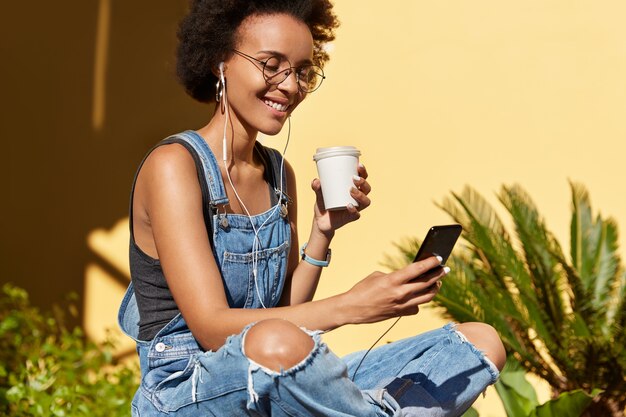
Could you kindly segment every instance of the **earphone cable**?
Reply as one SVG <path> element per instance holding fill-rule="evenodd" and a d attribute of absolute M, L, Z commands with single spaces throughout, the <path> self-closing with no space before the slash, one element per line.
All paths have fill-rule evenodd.
<path fill-rule="evenodd" d="M 357 373 L 360 367 L 367 356 L 370 352 L 383 337 L 394 327 L 401 318 L 401 316 L 394 321 L 391 325 L 370 347 L 365 353 L 361 359 L 352 375 L 351 380 L 354 382 Z"/>
<path fill-rule="evenodd" d="M 225 120 L 223 134 L 223 143 L 222 158 L 227 178 L 236 197 L 241 206 L 244 210 L 251 224 L 254 234 L 254 239 L 252 247 L 252 258 L 253 275 L 257 296 L 262 307 L 267 308 L 264 303 L 260 293 L 257 276 L 258 274 L 258 258 L 261 246 L 259 238 L 259 232 L 265 225 L 275 211 L 281 206 L 283 197 L 283 176 L 285 155 L 290 138 L 291 128 L 290 116 L 288 119 L 288 135 L 284 150 L 281 156 L 279 192 L 278 201 L 273 210 L 267 217 L 263 223 L 257 228 L 249 211 L 239 195 L 235 187 L 229 172 L 227 161 L 227 128 L 229 117 L 229 111 L 228 98 L 225 80 L 223 76 L 223 70 L 220 66 L 220 74 L 223 86 L 223 96 L 225 108 Z"/>

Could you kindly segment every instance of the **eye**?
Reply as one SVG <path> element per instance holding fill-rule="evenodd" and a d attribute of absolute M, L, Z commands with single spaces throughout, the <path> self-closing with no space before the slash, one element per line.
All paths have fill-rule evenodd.
<path fill-rule="evenodd" d="M 303 79 L 307 79 L 311 76 L 311 72 L 312 70 L 311 66 L 304 66 L 297 68 L 297 73 L 299 77 Z"/>
<path fill-rule="evenodd" d="M 279 71 L 281 62 L 279 58 L 275 57 L 270 57 L 270 58 L 266 60 L 264 68 L 266 74 L 270 76 L 277 73 Z"/>
<path fill-rule="evenodd" d="M 315 70 L 315 67 L 309 65 L 303 66 L 298 68 L 297 71 L 298 77 L 301 82 L 306 85 L 312 84 L 316 84 L 318 75 Z"/>

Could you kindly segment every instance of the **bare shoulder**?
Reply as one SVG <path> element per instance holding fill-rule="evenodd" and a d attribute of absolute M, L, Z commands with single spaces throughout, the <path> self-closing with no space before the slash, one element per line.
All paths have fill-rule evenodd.
<path fill-rule="evenodd" d="M 193 158 L 187 149 L 182 145 L 177 143 L 173 143 L 160 146 L 153 150 L 147 158 L 141 170 L 147 173 L 160 175 L 167 174 L 173 175 L 176 174 L 180 175 L 188 171 L 195 172 L 195 166 Z"/>
<path fill-rule="evenodd" d="M 185 201 L 192 202 L 201 198 L 195 165 L 193 158 L 187 149 L 182 145 L 175 143 L 160 146 L 153 150 L 147 158 L 141 170 L 137 183 L 144 202 L 148 207 L 151 202 L 156 202 L 163 199 L 182 198 L 181 202 Z"/>

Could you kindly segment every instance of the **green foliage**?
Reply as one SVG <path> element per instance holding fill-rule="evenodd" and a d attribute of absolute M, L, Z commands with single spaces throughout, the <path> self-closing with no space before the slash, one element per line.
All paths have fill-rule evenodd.
<path fill-rule="evenodd" d="M 526 379 L 526 373 L 512 357 L 509 357 L 507 364 L 495 386 L 505 409 L 508 417 L 527 417 L 539 404 L 535 390 L 532 386 Z"/>
<path fill-rule="evenodd" d="M 99 346 L 87 340 L 79 326 L 68 330 L 64 319 L 66 312 L 58 308 L 49 313 L 43 313 L 29 304 L 27 293 L 21 289 L 7 284 L 2 287 L 0 302 L 0 415 L 25 416 L 129 416 L 130 402 L 138 384 L 138 367 L 116 365 L 113 356 L 113 342 L 108 342 Z M 72 312 L 76 309 L 70 305 L 67 311 Z"/>
<path fill-rule="evenodd" d="M 528 194 L 519 186 L 503 186 L 497 198 L 511 217 L 514 235 L 506 228 L 493 207 L 476 191 L 468 187 L 460 194 L 454 193 L 439 206 L 464 227 L 463 238 L 448 262 L 451 270 L 435 300 L 436 304 L 443 307 L 449 317 L 459 321 L 483 321 L 497 328 L 509 354 L 527 371 L 535 374 L 550 384 L 555 399 L 540 409 L 530 393 L 520 389 L 519 380 L 508 385 L 509 391 L 499 390 L 501 396 L 509 396 L 520 410 L 511 412 L 510 416 L 529 415 L 530 410 L 538 416 L 550 415 L 549 411 L 576 404 L 588 404 L 588 393 L 602 391 L 583 415 L 623 416 L 626 403 L 626 334 L 626 276 L 618 252 L 618 234 L 616 221 L 593 215 L 587 191 L 580 185 L 572 183 L 571 250 L 568 258 L 548 228 Z M 414 240 L 400 244 L 400 257 L 387 259 L 386 265 L 395 268 L 411 261 L 419 244 Z"/>
<path fill-rule="evenodd" d="M 543 417 L 580 416 L 591 403 L 594 397 L 602 392 L 596 389 L 589 394 L 580 389 L 562 393 L 558 397 L 548 401 L 543 404 L 539 404 L 534 387 L 526 380 L 526 373 L 513 356 L 509 356 L 505 367 L 495 385 L 508 417 Z"/>

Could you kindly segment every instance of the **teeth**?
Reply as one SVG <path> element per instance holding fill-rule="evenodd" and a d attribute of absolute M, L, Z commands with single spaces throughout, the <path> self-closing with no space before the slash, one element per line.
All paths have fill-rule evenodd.
<path fill-rule="evenodd" d="M 283 105 L 266 99 L 264 102 L 267 105 L 279 111 L 281 111 L 283 112 L 287 110 L 288 106 L 289 105 Z"/>

